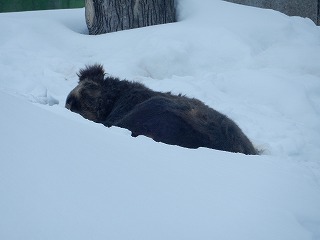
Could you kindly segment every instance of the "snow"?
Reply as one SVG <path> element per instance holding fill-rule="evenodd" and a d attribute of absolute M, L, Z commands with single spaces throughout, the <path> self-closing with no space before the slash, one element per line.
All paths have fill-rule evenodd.
<path fill-rule="evenodd" d="M 54 239 L 162 239 L 313 240 L 320 238 L 320 30 L 311 20 L 298 17 L 289 17 L 275 11 L 243 6 L 216 0 L 180 0 L 178 8 L 180 22 L 95 36 L 87 35 L 83 9 L 9 13 L 0 13 L 0 99 L 1 103 L 0 134 L 0 239 Z M 182 93 L 197 98 L 233 119 L 264 154 L 259 156 L 249 156 L 201 148 L 192 150 L 158 143 L 143 136 L 132 138 L 129 131 L 115 127 L 110 128 L 88 121 L 64 108 L 66 96 L 77 84 L 77 71 L 86 64 L 102 63 L 109 74 L 143 83 L 155 90 Z"/>

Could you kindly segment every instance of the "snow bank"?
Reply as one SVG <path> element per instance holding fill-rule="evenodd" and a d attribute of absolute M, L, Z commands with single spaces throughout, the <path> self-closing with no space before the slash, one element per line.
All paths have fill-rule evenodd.
<path fill-rule="evenodd" d="M 320 30 L 311 20 L 286 16 L 278 12 L 211 0 L 179 0 L 179 23 L 150 27 L 95 36 L 87 35 L 83 9 L 0 14 L 0 61 L 0 98 L 1 102 L 0 135 L 0 239 L 6 239 L 240 239 L 289 239 L 320 239 L 320 165 L 319 161 L 320 151 Z M 64 109 L 65 97 L 77 83 L 77 71 L 86 64 L 103 63 L 109 74 L 141 82 L 156 90 L 183 93 L 200 99 L 212 107 L 230 116 L 259 148 L 266 149 L 263 156 L 247 156 L 206 149 L 193 150 L 157 143 L 145 137 L 131 138 L 128 131 L 118 128 L 105 128 Z"/>
<path fill-rule="evenodd" d="M 1 92 L 0 97 L 2 103 L 11 107 L 2 109 L 6 127 L 2 129 L 1 135 L 7 138 L 2 142 L 1 178 L 0 190 L 4 193 L 0 200 L 1 212 L 0 239 L 165 239 L 213 239 L 310 239 L 314 226 L 318 224 L 320 212 L 317 208 L 320 198 L 318 187 L 305 169 L 286 160 L 264 156 L 258 157 L 227 153 L 206 149 L 191 150 L 156 143 L 144 137 L 130 138 L 127 131 L 116 128 L 108 129 L 100 125 L 92 124 L 81 118 L 67 119 Z M 23 112 L 27 113 L 21 118 Z"/>

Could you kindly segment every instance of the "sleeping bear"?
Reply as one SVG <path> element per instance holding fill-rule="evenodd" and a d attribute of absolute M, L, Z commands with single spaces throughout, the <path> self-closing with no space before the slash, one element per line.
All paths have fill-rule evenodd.
<path fill-rule="evenodd" d="M 104 125 L 108 127 L 116 126 L 130 130 L 133 137 L 141 135 L 149 137 L 158 142 L 190 148 L 196 148 L 203 147 L 226 151 L 253 155 L 258 153 L 251 142 L 237 125 L 228 117 L 209 107 L 199 100 L 181 95 L 174 95 L 170 93 L 166 93 L 154 91 L 139 83 L 106 76 L 102 65 L 95 64 L 80 70 L 78 74 L 79 78 L 79 83 L 69 94 L 66 101 L 66 108 L 81 115 L 85 118 Z"/>

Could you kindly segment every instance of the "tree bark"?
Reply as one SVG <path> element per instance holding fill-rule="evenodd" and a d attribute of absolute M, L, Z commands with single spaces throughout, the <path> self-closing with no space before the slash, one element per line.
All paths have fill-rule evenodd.
<path fill-rule="evenodd" d="M 86 21 L 89 32 L 90 35 L 94 35 L 141 27 L 174 22 L 176 21 L 176 13 L 175 0 L 85 0 L 85 9 Z"/>
<path fill-rule="evenodd" d="M 320 0 L 318 0 L 317 5 L 317 25 L 320 26 Z"/>

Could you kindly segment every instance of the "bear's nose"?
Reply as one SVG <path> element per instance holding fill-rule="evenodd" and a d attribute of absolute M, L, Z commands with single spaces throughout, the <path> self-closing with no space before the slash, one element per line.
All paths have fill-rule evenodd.
<path fill-rule="evenodd" d="M 68 96 L 66 101 L 65 108 L 68 108 L 66 109 L 71 110 L 71 108 L 73 104 L 73 98 L 69 96 Z"/>
<path fill-rule="evenodd" d="M 71 104 L 70 103 L 66 103 L 65 108 L 68 108 L 66 109 L 71 110 Z"/>

